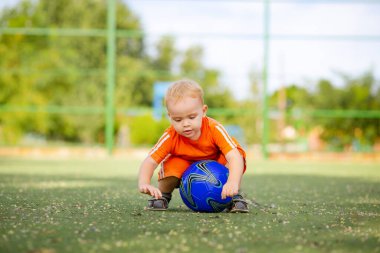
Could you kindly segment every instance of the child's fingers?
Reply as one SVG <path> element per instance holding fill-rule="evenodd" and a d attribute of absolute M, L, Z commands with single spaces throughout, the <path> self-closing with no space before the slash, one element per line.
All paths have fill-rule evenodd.
<path fill-rule="evenodd" d="M 162 195 L 159 189 L 155 188 L 157 187 L 150 186 L 149 189 L 149 194 L 153 197 L 157 199 L 162 197 Z"/>
<path fill-rule="evenodd" d="M 153 198 L 156 198 L 156 193 L 154 189 L 151 189 L 150 194 Z"/>
<path fill-rule="evenodd" d="M 148 194 L 149 192 L 148 188 L 145 186 L 140 186 L 139 189 L 140 192 L 143 193 Z"/>
<path fill-rule="evenodd" d="M 162 198 L 162 194 L 159 189 L 156 188 L 155 191 L 155 196 L 153 196 L 157 199 Z"/>
<path fill-rule="evenodd" d="M 235 196 L 238 192 L 238 189 L 237 188 L 225 186 L 224 188 L 223 186 L 221 197 L 222 199 L 226 199 L 227 197 L 231 197 Z"/>
<path fill-rule="evenodd" d="M 149 185 L 143 185 L 142 187 L 141 185 L 139 189 L 141 193 L 147 194 L 152 196 L 152 197 L 157 199 L 162 198 L 162 194 L 160 190 L 157 188 L 153 186 Z"/>
<path fill-rule="evenodd" d="M 223 199 L 225 199 L 227 195 L 226 189 L 224 186 L 222 190 L 221 197 Z"/>

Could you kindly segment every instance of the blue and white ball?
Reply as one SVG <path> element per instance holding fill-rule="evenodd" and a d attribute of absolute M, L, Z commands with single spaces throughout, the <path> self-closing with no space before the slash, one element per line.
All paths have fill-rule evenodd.
<path fill-rule="evenodd" d="M 211 160 L 207 160 L 205 161 L 199 161 L 190 165 L 188 169 L 184 173 L 182 177 L 179 189 L 181 197 L 186 206 L 197 212 L 220 212 L 230 205 L 232 198 L 229 197 L 223 200 L 221 198 L 221 194 L 223 186 L 227 181 L 229 173 L 229 170 L 223 165 Z"/>

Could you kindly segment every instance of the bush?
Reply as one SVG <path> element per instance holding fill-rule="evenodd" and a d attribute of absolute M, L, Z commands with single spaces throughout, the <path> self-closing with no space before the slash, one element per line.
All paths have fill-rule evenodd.
<path fill-rule="evenodd" d="M 131 119 L 129 126 L 130 130 L 130 140 L 132 145 L 154 145 L 158 140 L 161 136 L 165 130 L 165 129 L 169 127 L 169 123 L 167 119 L 162 119 L 157 121 L 150 115 L 145 115 L 141 116 L 137 116 Z"/>

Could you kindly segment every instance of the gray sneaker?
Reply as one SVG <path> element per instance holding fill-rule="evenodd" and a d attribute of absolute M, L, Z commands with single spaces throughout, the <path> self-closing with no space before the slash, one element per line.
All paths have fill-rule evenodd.
<path fill-rule="evenodd" d="M 239 194 L 238 194 L 234 196 L 232 200 L 231 205 L 226 211 L 232 213 L 248 213 L 249 211 L 248 206 L 248 202 Z"/>
<path fill-rule="evenodd" d="M 233 199 L 232 204 L 232 206 L 230 210 L 228 211 L 231 213 L 248 213 L 249 211 L 248 206 L 248 202 L 246 200 L 242 199 Z"/>
<path fill-rule="evenodd" d="M 146 210 L 157 211 L 164 211 L 168 209 L 168 202 L 165 198 L 161 198 L 159 199 L 152 199 L 148 200 L 148 207 L 147 205 Z"/>

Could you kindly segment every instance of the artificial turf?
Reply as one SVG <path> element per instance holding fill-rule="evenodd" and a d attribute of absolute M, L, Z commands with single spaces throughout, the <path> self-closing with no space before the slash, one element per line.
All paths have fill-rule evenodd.
<path fill-rule="evenodd" d="M 249 161 L 248 168 L 243 180 L 243 190 L 250 203 L 250 214 L 210 213 L 194 213 L 183 205 L 177 190 L 174 194 L 169 210 L 162 212 L 145 211 L 144 207 L 147 203 L 148 196 L 137 193 L 137 183 L 138 159 L 52 160 L 0 159 L 0 252 L 56 253 L 63 252 L 240 252 L 380 252 L 380 165 L 373 163 L 345 162 L 273 161 Z"/>

